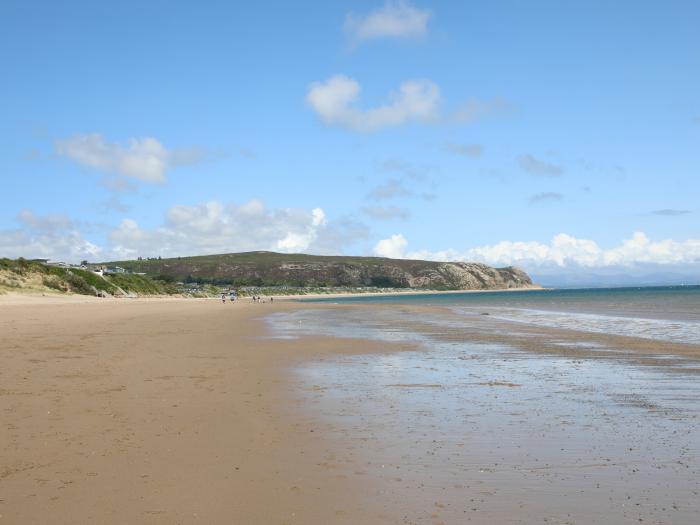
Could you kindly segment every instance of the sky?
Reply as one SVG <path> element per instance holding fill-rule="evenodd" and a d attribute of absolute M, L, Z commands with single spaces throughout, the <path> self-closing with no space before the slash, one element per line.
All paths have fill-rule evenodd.
<path fill-rule="evenodd" d="M 142 257 L 195 255 L 256 250 L 437 259 L 520 266 L 545 283 L 700 282 L 700 8 L 698 1 L 509 1 L 119 2 L 11 0 L 0 4 L 0 159 L 1 165 L 0 256 L 98 261 Z"/>

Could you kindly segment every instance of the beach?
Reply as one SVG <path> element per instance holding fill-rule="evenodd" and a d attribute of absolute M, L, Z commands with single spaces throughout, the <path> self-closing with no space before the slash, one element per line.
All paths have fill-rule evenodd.
<path fill-rule="evenodd" d="M 289 413 L 296 408 L 292 391 L 297 387 L 284 370 L 294 362 L 322 352 L 318 342 L 293 343 L 262 339 L 263 323 L 255 320 L 267 305 L 249 304 L 222 305 L 220 301 L 175 300 L 107 302 L 66 301 L 46 304 L 3 305 L 0 323 L 2 355 L 0 402 L 3 424 L 0 457 L 0 515 L 5 523 L 328 523 L 345 509 L 362 520 L 365 511 L 346 505 L 346 481 L 335 477 L 323 466 L 330 454 L 312 420 Z"/>
<path fill-rule="evenodd" d="M 137 300 L 0 299 L 0 409 L 2 417 L 0 448 L 0 523 L 248 523 L 252 524 L 401 523 L 696 523 L 700 517 L 698 411 L 699 345 L 514 323 L 478 311 L 466 321 L 444 307 L 425 305 L 310 304 L 291 301 L 222 303 L 218 300 L 169 299 Z"/>

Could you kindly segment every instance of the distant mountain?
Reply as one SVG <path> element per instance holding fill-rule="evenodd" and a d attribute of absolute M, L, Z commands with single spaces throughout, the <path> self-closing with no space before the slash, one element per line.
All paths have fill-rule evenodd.
<path fill-rule="evenodd" d="M 153 278 L 172 281 L 208 283 L 238 286 L 349 287 L 368 287 L 449 290 L 478 290 L 534 287 L 530 277 L 524 272 L 514 267 L 494 268 L 480 263 L 442 262 L 393 259 L 372 257 L 318 256 L 299 254 L 286 254 L 271 252 L 247 252 L 241 253 L 160 259 L 148 259 L 102 263 L 124 268 L 133 272 L 142 272 Z"/>
<path fill-rule="evenodd" d="M 604 268 L 592 269 L 581 267 L 572 267 L 565 270 L 539 269 L 534 268 L 529 272 L 534 280 L 546 287 L 567 288 L 623 287 L 632 286 L 660 286 L 693 285 L 700 284 L 700 264 L 673 265 L 636 265 L 622 270 L 618 268 Z"/>

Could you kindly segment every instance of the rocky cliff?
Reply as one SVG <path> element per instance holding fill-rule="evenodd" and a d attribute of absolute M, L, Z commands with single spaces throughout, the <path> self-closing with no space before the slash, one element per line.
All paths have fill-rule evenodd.
<path fill-rule="evenodd" d="M 301 286 L 308 287 L 331 286 L 432 289 L 439 290 L 479 290 L 533 287 L 533 283 L 526 273 L 514 267 L 496 268 L 476 263 L 451 263 L 366 257 L 333 257 L 298 254 L 282 254 L 271 252 L 248 252 L 244 253 L 162 259 L 152 259 L 106 263 L 123 267 L 135 272 L 143 272 L 154 278 L 188 282 L 204 282 L 242 286 Z"/>

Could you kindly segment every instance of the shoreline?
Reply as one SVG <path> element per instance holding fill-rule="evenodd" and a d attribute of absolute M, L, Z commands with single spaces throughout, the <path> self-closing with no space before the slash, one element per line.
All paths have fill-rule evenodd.
<path fill-rule="evenodd" d="M 140 296 L 136 297 L 116 296 L 106 298 L 87 295 L 64 293 L 28 292 L 20 292 L 8 291 L 0 294 L 0 305 L 21 304 L 56 304 L 67 303 L 71 304 L 88 303 L 132 302 L 173 301 L 207 301 L 211 300 L 220 301 L 220 296 L 204 297 L 188 297 L 180 295 L 156 296 Z M 520 288 L 475 290 L 421 290 L 369 292 L 358 292 L 319 294 L 298 294 L 263 296 L 263 298 L 271 297 L 278 301 L 295 301 L 309 299 L 355 297 L 399 296 L 414 295 L 448 294 L 517 292 L 550 290 L 548 288 L 536 287 L 524 287 Z M 245 303 L 251 300 L 251 296 L 240 296 L 236 301 Z"/>
<path fill-rule="evenodd" d="M 515 288 L 493 289 L 459 290 L 419 290 L 375 292 L 356 293 L 352 292 L 344 293 L 317 294 L 289 295 L 272 296 L 277 300 L 292 299 L 302 300 L 307 298 L 314 299 L 326 298 L 331 299 L 349 297 L 367 297 L 390 296 L 399 296 L 447 294 L 486 293 L 500 293 L 517 292 L 536 291 L 551 290 L 548 288 L 532 286 L 533 287 L 521 287 Z"/>

